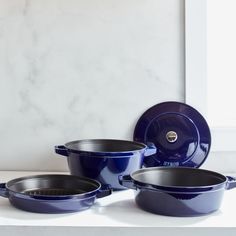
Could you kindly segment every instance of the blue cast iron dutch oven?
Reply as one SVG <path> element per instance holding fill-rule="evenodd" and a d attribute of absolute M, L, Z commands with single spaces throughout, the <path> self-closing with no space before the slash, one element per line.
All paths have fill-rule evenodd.
<path fill-rule="evenodd" d="M 107 186 L 102 187 L 100 183 L 94 180 L 70 175 L 35 175 L 31 176 L 23 177 L 11 180 L 9 182 L 0 184 L 0 196 L 8 198 L 11 204 L 17 208 L 27 211 L 41 213 L 66 213 L 80 211 L 87 209 L 94 204 L 94 201 L 98 198 L 104 197 L 111 194 L 111 189 Z"/>
<path fill-rule="evenodd" d="M 103 185 L 109 185 L 115 190 L 126 189 L 119 183 L 118 176 L 121 175 L 126 175 L 132 172 L 141 168 L 145 157 L 152 155 L 156 153 L 156 148 L 151 144 L 144 145 L 143 143 L 123 140 L 105 139 L 89 139 L 87 140 L 81 140 L 69 142 L 64 145 L 55 146 L 55 151 L 56 153 L 67 157 L 67 160 L 70 172 L 72 175 L 76 175 L 83 176 L 94 179 L 98 181 Z"/>
<path fill-rule="evenodd" d="M 197 216 L 211 213 L 219 209 L 223 197 L 224 191 L 236 187 L 236 179 L 232 177 L 227 176 L 208 170 L 185 167 L 151 167 L 139 170 L 134 172 L 129 175 L 119 177 L 121 185 L 131 189 L 135 189 L 135 200 L 137 205 L 144 210 L 157 214 L 172 216 Z"/>

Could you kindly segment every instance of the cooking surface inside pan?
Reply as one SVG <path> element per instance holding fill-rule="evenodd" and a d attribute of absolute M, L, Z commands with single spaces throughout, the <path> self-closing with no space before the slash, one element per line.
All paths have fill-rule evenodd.
<path fill-rule="evenodd" d="M 7 187 L 11 190 L 17 192 L 29 195 L 47 195 L 45 196 L 55 195 L 59 196 L 66 195 L 74 195 L 94 191 L 100 187 L 99 183 L 95 181 L 70 175 L 39 175 L 35 176 L 25 177 L 21 178 L 12 180 L 7 183 Z"/>
<path fill-rule="evenodd" d="M 144 144 L 129 141 L 121 140 L 99 140 L 93 139 L 95 140 L 86 140 L 74 141 L 67 144 L 66 143 L 66 147 L 73 150 L 77 150 L 91 152 L 119 152 L 132 151 L 144 149 L 145 145 L 142 145 Z"/>
<path fill-rule="evenodd" d="M 147 169 L 143 169 L 135 172 L 132 176 L 133 179 L 140 182 L 153 185 L 164 186 L 169 186 L 190 187 L 207 186 L 214 185 L 222 183 L 226 180 L 225 176 L 217 173 L 205 170 L 189 168 L 151 168 Z"/>
<path fill-rule="evenodd" d="M 29 195 L 35 196 L 40 195 L 47 195 L 45 196 L 55 195 L 59 196 L 60 195 L 72 195 L 84 193 L 86 191 L 84 191 L 80 189 L 62 189 L 50 188 L 46 188 L 44 189 L 31 189 L 23 191 L 22 193 Z"/>

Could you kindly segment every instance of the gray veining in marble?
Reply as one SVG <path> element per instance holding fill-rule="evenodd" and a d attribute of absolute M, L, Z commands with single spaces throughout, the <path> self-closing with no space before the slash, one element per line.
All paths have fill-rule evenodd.
<path fill-rule="evenodd" d="M 157 103 L 168 100 L 184 101 L 184 11 L 183 0 L 123 0 L 119 1 L 111 0 L 98 1 L 94 0 L 0 0 L 0 132 L 1 148 L 0 169 L 61 170 L 67 170 L 66 160 L 54 154 L 53 149 L 54 145 L 77 139 L 94 138 L 110 138 L 131 139 L 134 126 L 139 116 L 148 108 Z"/>

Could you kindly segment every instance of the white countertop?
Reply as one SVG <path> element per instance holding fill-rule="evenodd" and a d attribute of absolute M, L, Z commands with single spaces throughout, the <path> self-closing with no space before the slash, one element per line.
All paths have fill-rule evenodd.
<path fill-rule="evenodd" d="M 198 234 L 203 230 L 209 233 L 213 231 L 222 234 L 221 230 L 227 231 L 227 235 L 236 235 L 236 219 L 235 215 L 236 211 L 236 188 L 225 192 L 222 207 L 216 212 L 207 216 L 195 217 L 170 217 L 157 215 L 146 212 L 138 208 L 135 203 L 133 190 L 127 190 L 115 192 L 110 196 L 96 200 L 96 203 L 89 209 L 81 212 L 65 214 L 42 214 L 26 212 L 13 207 L 6 198 L 0 198 L 0 232 L 7 233 L 10 235 L 17 231 L 17 235 L 26 235 L 34 233 L 33 236 L 40 235 L 48 235 L 54 233 L 58 235 L 73 235 L 79 232 L 85 235 L 99 234 L 104 235 L 112 233 L 112 235 L 131 235 L 133 232 L 136 235 L 142 235 L 146 232 L 152 234 L 168 230 L 178 236 L 178 231 L 182 236 L 190 232 Z M 20 172 L 0 171 L 0 178 L 1 182 L 6 182 L 14 178 L 40 173 L 38 172 Z"/>

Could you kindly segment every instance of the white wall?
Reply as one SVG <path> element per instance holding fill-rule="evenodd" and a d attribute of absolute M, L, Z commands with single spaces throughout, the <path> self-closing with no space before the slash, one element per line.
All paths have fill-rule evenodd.
<path fill-rule="evenodd" d="M 0 141 L 0 170 L 20 169 L 25 170 L 67 170 L 66 160 L 54 154 L 54 145 L 60 144 L 77 139 L 92 138 L 110 138 L 131 139 L 134 126 L 138 118 L 146 109 L 155 104 L 164 101 L 171 100 L 184 101 L 184 0 L 178 0 L 47 0 L 0 0 Z"/>

